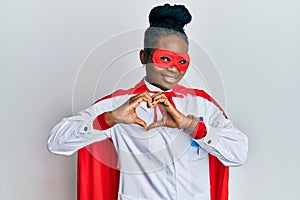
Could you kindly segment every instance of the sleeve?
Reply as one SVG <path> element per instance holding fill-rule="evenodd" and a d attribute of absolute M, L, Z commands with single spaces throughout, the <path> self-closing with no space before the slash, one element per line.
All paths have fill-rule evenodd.
<path fill-rule="evenodd" d="M 226 166 L 239 166 L 245 163 L 247 158 L 248 150 L 248 139 L 246 135 L 241 132 L 241 131 L 234 127 L 233 123 L 224 115 L 223 111 L 219 108 L 212 102 L 208 102 L 207 109 L 204 118 L 204 122 L 206 129 L 206 134 L 204 138 L 198 139 L 193 139 L 198 143 L 200 147 L 204 149 L 209 153 L 215 156 Z"/>
<path fill-rule="evenodd" d="M 108 111 L 106 107 L 103 102 L 99 102 L 91 106 L 85 110 L 81 111 L 77 115 L 67 118 L 62 119 L 52 130 L 50 135 L 48 139 L 48 148 L 50 152 L 57 154 L 66 155 L 70 155 L 74 153 L 78 150 L 92 143 L 104 140 L 105 139 L 110 138 L 112 130 L 105 122 L 105 112 Z M 94 127 L 96 124 L 97 128 Z"/>

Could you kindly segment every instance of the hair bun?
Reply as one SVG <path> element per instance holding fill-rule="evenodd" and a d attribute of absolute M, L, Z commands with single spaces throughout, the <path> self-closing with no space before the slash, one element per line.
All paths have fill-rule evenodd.
<path fill-rule="evenodd" d="M 183 32 L 183 27 L 191 21 L 192 17 L 187 8 L 183 5 L 176 5 L 172 6 L 168 4 L 164 4 L 166 5 L 154 7 L 150 12 L 149 17 L 150 27 L 159 27 L 164 28 L 173 29 L 177 31 Z"/>

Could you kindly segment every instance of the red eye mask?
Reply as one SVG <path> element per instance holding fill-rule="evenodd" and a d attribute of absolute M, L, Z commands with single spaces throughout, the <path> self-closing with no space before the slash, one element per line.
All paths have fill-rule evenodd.
<path fill-rule="evenodd" d="M 190 61 L 189 55 L 187 53 L 179 54 L 172 51 L 160 49 L 157 49 L 153 54 L 152 58 L 153 64 L 160 68 L 166 68 L 176 66 L 179 71 L 186 71 L 189 65 Z"/>

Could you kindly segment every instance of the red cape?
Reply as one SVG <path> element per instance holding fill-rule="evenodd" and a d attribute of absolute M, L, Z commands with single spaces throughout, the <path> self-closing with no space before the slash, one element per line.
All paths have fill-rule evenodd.
<path fill-rule="evenodd" d="M 103 141 L 94 143 L 88 146 L 83 148 L 78 151 L 78 168 L 77 187 L 78 185 L 77 196 L 78 200 L 118 200 L 119 176 L 120 173 L 117 169 L 117 154 L 110 138 Z M 228 191 L 229 167 L 224 166 L 215 156 L 209 154 L 210 189 L 211 196 L 211 200 L 228 200 Z M 202 90 L 189 89 L 179 85 L 178 85 L 172 90 L 177 93 L 188 94 L 193 94 L 197 96 L 200 96 L 214 103 L 223 111 L 219 105 L 205 92 Z M 136 94 L 148 89 L 142 81 L 133 88 L 128 90 L 119 90 L 99 100 L 101 100 L 125 94 Z M 93 127 L 100 130 L 100 126 L 96 127 Z"/>

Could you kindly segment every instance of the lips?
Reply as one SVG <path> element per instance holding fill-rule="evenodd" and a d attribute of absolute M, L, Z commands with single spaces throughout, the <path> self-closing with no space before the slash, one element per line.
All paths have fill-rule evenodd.
<path fill-rule="evenodd" d="M 166 75 L 162 74 L 163 79 L 167 82 L 170 83 L 176 83 L 178 80 L 178 76 L 174 76 Z"/>

